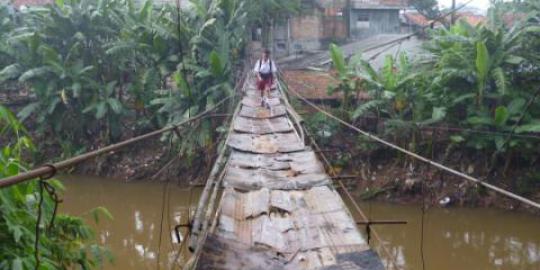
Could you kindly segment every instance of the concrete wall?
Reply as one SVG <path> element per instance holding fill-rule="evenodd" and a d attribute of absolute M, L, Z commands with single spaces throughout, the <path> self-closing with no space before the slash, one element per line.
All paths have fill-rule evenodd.
<path fill-rule="evenodd" d="M 350 32 L 351 38 L 360 39 L 379 34 L 400 33 L 399 9 L 352 9 L 350 15 Z"/>
<path fill-rule="evenodd" d="M 294 54 L 300 51 L 309 51 L 326 50 L 330 42 L 339 42 L 347 39 L 347 24 L 346 17 L 343 15 L 338 16 L 334 13 L 327 14 L 320 12 L 315 12 L 312 14 L 306 14 L 299 16 L 290 19 L 289 24 L 290 28 L 288 33 L 289 37 L 288 50 L 288 54 Z M 276 44 L 276 52 L 280 53 L 285 46 L 283 44 L 287 43 L 287 39 L 283 39 L 283 34 L 286 27 L 283 30 L 275 29 L 274 32 L 276 34 L 274 39 Z M 278 42 L 282 45 L 277 46 Z"/>

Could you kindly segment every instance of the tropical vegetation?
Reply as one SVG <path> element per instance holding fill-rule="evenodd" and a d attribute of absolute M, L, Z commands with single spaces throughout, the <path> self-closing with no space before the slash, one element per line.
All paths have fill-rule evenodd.
<path fill-rule="evenodd" d="M 0 189 L 0 269 L 35 269 L 38 264 L 40 269 L 70 269 L 77 267 L 84 269 L 96 268 L 102 265 L 106 259 L 111 260 L 111 256 L 107 250 L 95 243 L 92 230 L 84 223 L 83 219 L 63 214 L 57 213 L 57 203 L 55 196 L 59 195 L 63 188 L 61 183 L 56 180 L 49 180 L 44 187 L 42 183 L 34 182 L 27 182 L 7 188 Z M 0 135 L 13 137 L 11 142 L 3 145 L 0 151 L 0 178 L 16 175 L 26 170 L 26 163 L 22 160 L 23 156 L 30 154 L 35 148 L 25 128 L 7 108 L 0 106 Z M 109 213 L 104 208 L 97 208 L 91 212 L 97 217 L 102 213 L 110 217 Z M 36 233 L 36 223 L 39 228 L 39 233 Z"/>
<path fill-rule="evenodd" d="M 131 0 L 105 0 L 95 1 L 74 0 L 60 1 L 45 7 L 33 7 L 20 11 L 4 6 L 0 7 L 2 17 L 0 35 L 0 86 L 16 83 L 21 87 L 29 90 L 33 101 L 17 113 L 20 120 L 35 123 L 38 133 L 55 139 L 53 143 L 61 146 L 65 155 L 86 151 L 90 141 L 101 145 L 120 140 L 121 136 L 132 129 L 143 131 L 174 123 L 200 112 L 233 93 L 233 83 L 242 69 L 247 34 L 250 27 L 270 24 L 269 18 L 275 14 L 283 16 L 295 11 L 299 1 L 268 1 L 208 0 L 190 1 L 190 8 L 184 9 L 170 5 L 155 5 L 149 0 L 140 4 Z M 211 143 L 211 128 L 207 121 L 202 121 L 195 132 L 191 131 L 183 141 L 182 149 L 203 147 Z"/>
<path fill-rule="evenodd" d="M 2 141 L 0 156 L 0 178 L 15 175 L 37 162 L 38 148 L 60 148 L 63 155 L 46 159 L 60 159 L 187 119 L 206 110 L 234 93 L 234 83 L 243 73 L 247 39 L 250 28 L 271 25 L 270 18 L 282 16 L 295 12 L 300 1 L 282 0 L 246 1 L 238 0 L 191 0 L 187 9 L 168 4 L 158 5 L 151 1 L 119 0 L 56 0 L 53 4 L 18 9 L 4 4 L 0 4 L 0 97 L 28 93 L 27 103 L 15 115 L 4 107 L 0 107 L 0 137 Z M 93 233 L 80 218 L 56 213 L 56 201 L 50 191 L 60 192 L 62 188 L 60 181 L 50 180 L 44 184 L 38 181 L 24 183 L 0 190 L 0 269 L 32 269 L 39 263 L 39 269 L 97 268 L 109 255 L 107 251 L 93 243 Z M 219 124 L 204 118 L 181 133 L 182 141 L 174 136 L 176 150 L 188 157 L 198 150 L 206 150 L 214 145 L 214 136 Z M 91 213 L 109 214 L 102 207 Z M 41 143 L 34 147 L 31 137 Z M 31 127 L 32 132 L 27 132 L 23 124 Z"/>
<path fill-rule="evenodd" d="M 464 21 L 458 21 L 455 25 L 433 29 L 424 45 L 429 57 L 411 60 L 405 51 L 395 56 L 388 55 L 382 68 L 376 69 L 359 55 L 346 61 L 337 46 L 331 46 L 330 50 L 339 83 L 331 88 L 329 92 L 340 92 L 343 98 L 339 112 L 358 124 L 367 117 L 372 117 L 380 120 L 373 131 L 415 152 L 431 155 L 433 148 L 433 138 L 439 129 L 444 131 L 436 141 L 440 150 L 441 139 L 446 139 L 445 159 L 453 151 L 476 153 L 481 152 L 486 158 L 485 171 L 489 173 L 506 173 L 510 165 L 534 169 L 540 155 L 540 140 L 538 136 L 540 129 L 540 84 L 538 80 L 540 65 L 538 54 L 540 50 L 540 15 L 537 3 L 533 1 L 511 5 L 504 3 L 495 3 L 490 10 L 486 23 L 473 26 Z M 358 103 L 351 100 L 360 91 L 367 91 L 370 97 L 369 101 Z M 529 191 L 540 183 L 537 175 L 525 181 Z M 519 14 L 511 14 L 512 21 L 501 20 L 510 10 Z M 519 189 L 520 182 L 516 180 L 510 184 Z M 525 4 L 530 8 L 525 12 Z"/>

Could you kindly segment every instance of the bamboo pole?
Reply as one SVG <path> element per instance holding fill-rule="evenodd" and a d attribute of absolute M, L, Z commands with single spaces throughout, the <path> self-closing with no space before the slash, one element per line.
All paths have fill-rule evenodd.
<path fill-rule="evenodd" d="M 215 184 L 217 180 L 218 175 L 223 169 L 225 164 L 224 159 L 226 153 L 227 147 L 227 143 L 232 132 L 233 128 L 233 122 L 241 107 L 241 103 L 239 102 L 236 108 L 232 118 L 225 142 L 221 147 L 218 157 L 215 162 L 208 179 L 198 204 L 194 217 L 192 227 L 192 231 L 190 237 L 190 241 L 189 248 L 192 252 L 196 250 L 200 233 L 203 228 L 202 219 L 205 207 L 208 201 L 211 189 Z"/>

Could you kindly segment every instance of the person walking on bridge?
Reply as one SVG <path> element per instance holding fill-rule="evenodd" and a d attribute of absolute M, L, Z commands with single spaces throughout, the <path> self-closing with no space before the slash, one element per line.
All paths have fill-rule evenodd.
<path fill-rule="evenodd" d="M 270 90 L 274 84 L 275 76 L 277 72 L 277 67 L 274 61 L 270 58 L 270 50 L 266 49 L 263 52 L 262 56 L 256 63 L 254 70 L 257 76 L 257 89 L 260 91 L 262 100 L 261 102 L 261 106 L 269 106 L 267 101 L 269 94 Z"/>

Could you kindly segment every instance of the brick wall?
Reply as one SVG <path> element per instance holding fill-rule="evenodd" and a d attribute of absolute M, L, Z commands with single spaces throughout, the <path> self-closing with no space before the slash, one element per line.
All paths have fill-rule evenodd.
<path fill-rule="evenodd" d="M 312 15 L 308 15 L 296 17 L 291 19 L 290 25 L 291 29 L 291 37 L 293 40 L 312 39 L 317 39 L 321 37 L 322 32 L 321 17 L 317 14 Z"/>

